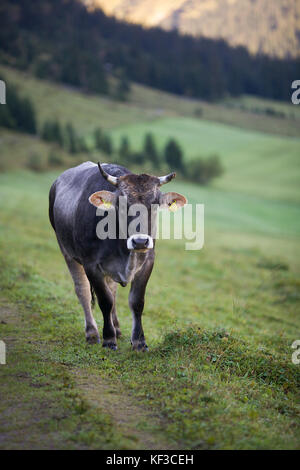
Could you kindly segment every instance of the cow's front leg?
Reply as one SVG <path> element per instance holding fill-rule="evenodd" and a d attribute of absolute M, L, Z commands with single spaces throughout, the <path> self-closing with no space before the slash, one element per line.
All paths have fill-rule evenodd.
<path fill-rule="evenodd" d="M 89 268 L 85 268 L 86 273 L 88 278 L 94 289 L 97 297 L 98 303 L 103 315 L 103 347 L 107 347 L 111 349 L 116 350 L 117 348 L 116 337 L 116 332 L 115 328 L 113 324 L 112 313 L 114 305 L 114 298 L 112 293 L 105 281 L 102 274 L 98 268 L 93 269 Z"/>
<path fill-rule="evenodd" d="M 145 292 L 148 280 L 152 271 L 153 263 L 149 262 L 145 266 L 142 270 L 138 272 L 136 276 L 132 282 L 129 297 L 129 304 L 132 314 L 133 320 L 131 342 L 133 349 L 139 351 L 147 351 L 148 347 L 145 340 L 144 333 L 142 325 L 142 315 L 144 307 L 144 302 Z"/>

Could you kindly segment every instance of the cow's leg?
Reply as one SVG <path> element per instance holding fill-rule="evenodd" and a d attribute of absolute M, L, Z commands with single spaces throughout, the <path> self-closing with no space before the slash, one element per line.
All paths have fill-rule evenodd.
<path fill-rule="evenodd" d="M 144 307 L 144 302 L 145 292 L 148 280 L 151 274 L 153 266 L 153 262 L 149 261 L 137 274 L 132 282 L 130 291 L 129 296 L 129 304 L 132 314 L 133 322 L 132 326 L 132 330 L 131 343 L 134 350 L 147 351 L 148 349 L 145 339 L 142 324 L 142 315 Z"/>
<path fill-rule="evenodd" d="M 88 343 L 92 344 L 99 343 L 100 339 L 98 330 L 97 325 L 94 318 L 92 313 L 91 302 L 91 293 L 90 284 L 88 279 L 85 273 L 83 266 L 74 260 L 70 258 L 65 256 L 66 262 L 73 279 L 76 293 L 79 300 L 84 310 L 85 318 L 85 325 L 86 339 Z"/>
<path fill-rule="evenodd" d="M 111 279 L 109 279 L 106 281 L 114 298 L 114 303 L 112 311 L 112 319 L 114 327 L 115 327 L 116 333 L 117 338 L 121 337 L 121 332 L 119 323 L 116 311 L 116 299 L 117 283 Z"/>
<path fill-rule="evenodd" d="M 93 268 L 85 267 L 85 271 L 88 278 L 95 291 L 100 309 L 102 310 L 104 324 L 103 325 L 103 347 L 107 347 L 111 349 L 116 350 L 117 349 L 116 338 L 116 332 L 115 328 L 113 324 L 112 314 L 114 305 L 114 297 L 104 278 L 102 274 L 98 268 Z"/>

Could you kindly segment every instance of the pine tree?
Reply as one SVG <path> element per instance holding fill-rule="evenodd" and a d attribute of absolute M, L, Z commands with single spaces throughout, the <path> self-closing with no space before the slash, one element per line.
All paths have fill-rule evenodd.
<path fill-rule="evenodd" d="M 36 121 L 35 110 L 33 105 L 29 98 L 25 98 L 22 100 L 20 100 L 19 107 L 19 112 L 17 118 L 17 122 L 18 120 L 20 130 L 23 130 L 31 134 L 35 134 L 36 132 Z"/>
<path fill-rule="evenodd" d="M 54 120 L 52 123 L 52 131 L 53 141 L 58 143 L 58 145 L 62 147 L 63 145 L 63 137 L 62 133 L 61 126 L 58 120 Z"/>
<path fill-rule="evenodd" d="M 73 127 L 72 123 L 67 123 L 66 127 L 65 128 L 65 144 L 66 148 L 71 154 L 75 154 L 78 151 L 77 138 L 76 132 Z"/>
<path fill-rule="evenodd" d="M 94 130 L 94 138 L 95 148 L 100 149 L 102 149 L 102 141 L 103 135 L 102 131 L 99 127 Z"/>
<path fill-rule="evenodd" d="M 159 167 L 159 157 L 153 135 L 151 133 L 147 133 L 145 136 L 143 151 L 145 155 L 146 160 L 148 160 L 152 163 L 154 167 Z"/>
<path fill-rule="evenodd" d="M 58 120 L 46 120 L 42 128 L 41 132 L 41 136 L 45 141 L 52 142 L 56 142 L 59 146 L 63 147 L 63 136 L 60 124 Z"/>
<path fill-rule="evenodd" d="M 127 136 L 123 136 L 121 139 L 120 147 L 118 152 L 120 157 L 121 162 L 124 162 L 125 164 L 129 161 L 130 155 L 130 145 L 129 140 Z"/>
<path fill-rule="evenodd" d="M 109 135 L 104 135 L 102 139 L 102 148 L 103 152 L 109 154 L 107 155 L 111 155 L 113 152 L 113 146 L 112 141 Z"/>
<path fill-rule="evenodd" d="M 36 116 L 35 109 L 32 103 L 29 98 L 24 98 L 20 97 L 18 91 L 16 87 L 11 85 L 7 87 L 6 94 L 6 104 L 1 106 L 2 110 L 0 116 L 0 122 L 2 126 L 12 128 L 16 130 L 21 131 L 32 134 L 36 134 Z"/>
<path fill-rule="evenodd" d="M 171 169 L 176 169 L 184 173 L 184 169 L 183 154 L 181 148 L 175 139 L 170 139 L 167 143 L 165 147 L 164 156 L 165 154 L 165 160 Z"/>
<path fill-rule="evenodd" d="M 51 122 L 48 120 L 46 120 L 43 125 L 41 131 L 41 138 L 46 141 L 49 142 L 51 141 L 52 137 L 51 126 Z"/>
<path fill-rule="evenodd" d="M 130 91 L 130 84 L 124 72 L 123 72 L 118 80 L 115 93 L 116 99 L 122 101 L 126 101 L 128 95 Z"/>

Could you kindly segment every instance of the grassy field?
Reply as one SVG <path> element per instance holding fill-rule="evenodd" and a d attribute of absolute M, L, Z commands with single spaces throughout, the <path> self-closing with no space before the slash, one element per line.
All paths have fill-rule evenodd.
<path fill-rule="evenodd" d="M 250 111 L 258 113 L 261 112 L 271 112 L 273 111 L 290 117 L 296 120 L 300 120 L 300 111 L 299 106 L 294 106 L 290 103 L 280 102 L 274 100 L 259 98 L 252 96 L 247 95 L 236 98 L 231 97 L 227 97 L 223 102 L 225 104 L 233 107 Z M 290 90 L 293 92 L 293 89 Z"/>
<path fill-rule="evenodd" d="M 47 219 L 47 189 L 56 175 L 19 172 L 0 176 L 1 223 L 1 336 L 8 344 L 8 364 L 1 367 L 2 447 L 142 448 L 162 445 L 173 448 L 295 448 L 299 446 L 298 407 L 299 367 L 291 363 L 291 346 L 299 331 L 299 268 L 295 262 L 299 254 L 296 239 L 287 240 L 282 236 L 271 237 L 272 228 L 263 234 L 247 231 L 240 233 L 235 229 L 226 233 L 214 229 L 214 224 L 208 224 L 207 243 L 201 252 L 186 252 L 182 243 L 159 241 L 156 265 L 149 285 L 144 320 L 144 326 L 151 353 L 138 355 L 131 352 L 129 343 L 131 323 L 126 297 L 128 289 L 120 289 L 118 307 L 123 334 L 117 353 L 104 351 L 100 346 L 86 347 L 83 329 L 83 315 L 73 292 L 72 284 Z M 113 392 L 115 403 L 111 404 L 121 416 L 124 396 L 136 405 L 132 426 L 119 424 L 104 401 Z M 98 310 L 95 317 L 101 325 L 101 315 Z M 24 422 L 29 423 L 24 437 Z"/>
<path fill-rule="evenodd" d="M 133 148 L 142 148 L 143 140 L 146 132 L 152 132 L 161 150 L 169 138 L 175 136 L 183 149 L 187 159 L 216 154 L 220 156 L 225 169 L 225 175 L 215 183 L 216 187 L 226 190 L 232 190 L 278 200 L 286 200 L 290 202 L 299 202 L 299 193 L 298 189 L 300 176 L 300 139 L 275 136 L 252 131 L 242 130 L 234 127 L 193 118 L 179 117 L 156 120 L 152 122 L 135 123 L 112 130 L 112 135 L 115 141 L 119 141 L 122 135 L 128 135 Z"/>
<path fill-rule="evenodd" d="M 165 112 L 159 111 L 157 92 L 134 85 L 130 105 L 97 98 L 27 77 L 23 88 L 36 100 L 39 121 L 53 114 L 63 121 L 69 119 L 89 134 L 96 124 L 108 129 L 117 140 L 124 132 L 129 135 L 134 145 L 139 146 L 145 131 L 152 130 L 161 146 L 169 135 L 176 137 L 184 148 L 187 158 L 217 152 L 226 168 L 225 174 L 212 187 L 202 187 L 178 180 L 170 183 L 168 189 L 183 193 L 191 203 L 205 203 L 205 245 L 201 251 L 185 251 L 183 241 L 158 241 L 155 267 L 148 287 L 144 319 L 144 329 L 150 350 L 148 354 L 133 353 L 130 346 L 131 318 L 127 302 L 128 288 L 118 288 L 118 311 L 123 335 L 117 352 L 105 351 L 100 345 L 86 346 L 83 315 L 47 216 L 48 190 L 58 172 L 34 173 L 20 169 L 32 151 L 46 156 L 50 147 L 38 139 L 2 130 L 0 136 L 0 163 L 12 159 L 11 170 L 0 174 L 0 336 L 7 344 L 7 365 L 0 365 L 1 395 L 0 412 L 1 448 L 155 449 L 294 449 L 300 447 L 299 412 L 300 366 L 291 362 L 291 345 L 299 336 L 300 269 L 299 244 L 300 227 L 299 190 L 299 139 L 285 135 L 283 118 L 281 136 L 257 132 L 254 114 L 238 111 L 248 120 L 249 130 L 230 125 L 239 115 L 223 106 L 207 105 L 211 113 L 227 113 L 227 120 L 216 122 L 196 117 L 192 107 L 197 104 L 161 93 Z M 102 316 L 97 306 L 95 316 L 101 330 Z M 5 68 L 6 76 L 10 73 L 16 79 L 16 73 Z M 101 154 L 87 157 L 104 159 Z M 69 157 L 71 166 L 77 158 Z"/>

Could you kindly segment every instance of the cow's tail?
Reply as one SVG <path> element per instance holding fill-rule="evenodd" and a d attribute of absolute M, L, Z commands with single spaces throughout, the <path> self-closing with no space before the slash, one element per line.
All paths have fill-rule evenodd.
<path fill-rule="evenodd" d="M 95 291 L 92 285 L 90 283 L 91 299 L 91 305 L 93 309 L 95 305 Z"/>

